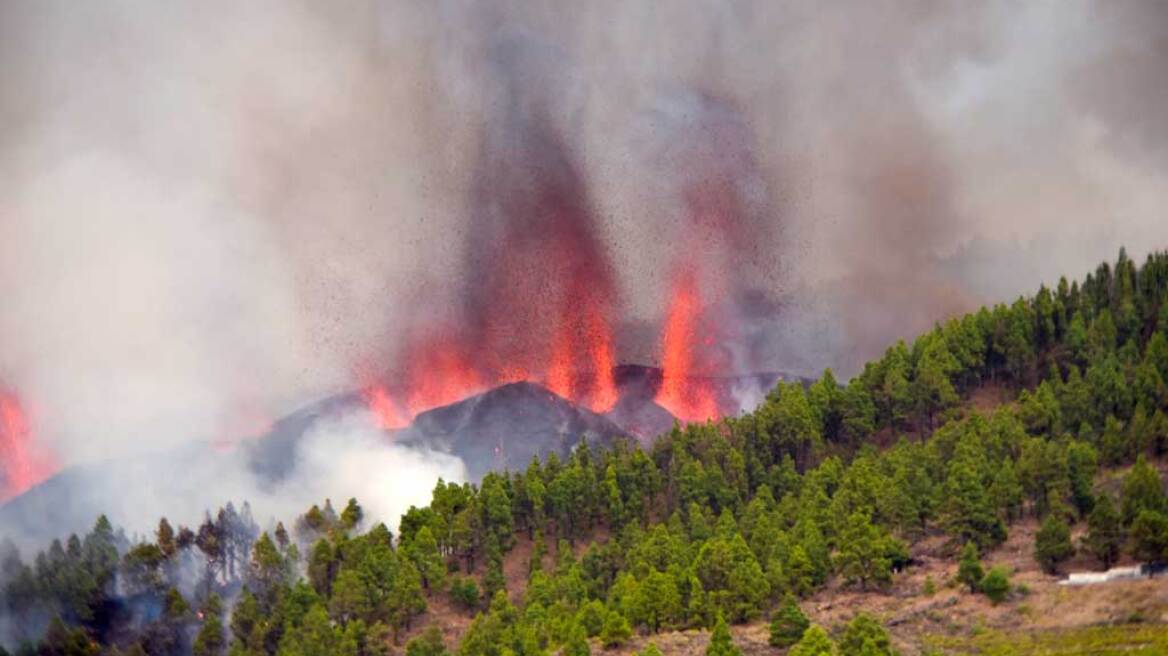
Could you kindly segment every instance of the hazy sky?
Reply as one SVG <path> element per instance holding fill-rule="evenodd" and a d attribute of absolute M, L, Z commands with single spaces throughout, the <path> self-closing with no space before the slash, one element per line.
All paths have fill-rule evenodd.
<path fill-rule="evenodd" d="M 1062 273 L 1078 277 L 1124 244 L 1137 256 L 1168 243 L 1168 4 L 1161 2 L 617 2 L 203 2 L 7 0 L 0 9 L 0 382 L 18 392 L 34 413 L 37 433 L 68 463 L 236 434 L 312 399 L 351 385 L 359 366 L 387 367 L 402 331 L 419 317 L 445 315 L 465 300 L 468 241 L 482 212 L 482 166 L 509 143 L 489 138 L 525 107 L 538 107 L 581 176 L 618 289 L 622 361 L 653 361 L 672 263 L 693 231 L 686 190 L 713 184 L 734 208 L 734 228 L 709 245 L 707 275 L 749 292 L 764 311 L 749 317 L 750 367 L 812 371 L 831 365 L 848 372 L 897 337 L 909 337 L 950 314 L 1026 292 Z"/>

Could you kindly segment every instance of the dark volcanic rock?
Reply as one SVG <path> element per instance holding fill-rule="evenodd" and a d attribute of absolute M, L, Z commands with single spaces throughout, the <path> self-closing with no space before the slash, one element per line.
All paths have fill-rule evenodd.
<path fill-rule="evenodd" d="M 631 396 L 622 396 L 618 402 L 605 416 L 621 427 L 647 447 L 659 436 L 669 431 L 676 422 L 676 418 L 668 411 L 650 398 L 643 398 Z"/>
<path fill-rule="evenodd" d="M 564 456 L 583 439 L 591 445 L 606 445 L 626 432 L 605 417 L 578 406 L 534 383 L 518 382 L 501 386 L 451 405 L 424 412 L 417 417 L 411 426 L 394 436 L 399 444 L 420 446 L 453 454 L 463 459 L 472 480 L 477 480 L 489 471 L 507 469 L 516 470 L 525 468 L 535 454 L 543 458 L 552 453 Z"/>
<path fill-rule="evenodd" d="M 269 432 L 260 439 L 248 444 L 248 464 L 261 480 L 270 482 L 280 480 L 287 476 L 295 466 L 298 447 L 304 435 L 321 420 L 339 417 L 365 408 L 365 403 L 358 391 L 339 394 L 314 402 L 276 421 Z"/>

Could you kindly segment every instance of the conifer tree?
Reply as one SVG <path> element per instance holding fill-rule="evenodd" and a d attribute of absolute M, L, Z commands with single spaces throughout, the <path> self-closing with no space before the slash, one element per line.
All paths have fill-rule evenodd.
<path fill-rule="evenodd" d="M 604 624 L 600 636 L 603 643 L 606 648 L 611 648 L 623 645 L 631 636 L 632 632 L 628 620 L 620 613 L 614 610 L 609 610 L 605 617 Z"/>
<path fill-rule="evenodd" d="M 835 644 L 821 627 L 817 625 L 811 625 L 805 632 L 802 638 L 788 651 L 788 656 L 836 656 L 838 652 Z"/>
<path fill-rule="evenodd" d="M 1166 500 L 1162 483 L 1158 474 L 1154 468 L 1147 464 L 1141 455 L 1124 479 L 1122 491 L 1122 506 L 1121 515 L 1125 525 L 1130 525 L 1141 511 L 1146 510 L 1161 512 L 1165 509 Z"/>
<path fill-rule="evenodd" d="M 788 647 L 798 642 L 810 625 L 810 621 L 800 608 L 792 595 L 786 594 L 770 625 L 770 632 L 769 645 L 781 648 Z"/>
<path fill-rule="evenodd" d="M 742 652 L 733 642 L 732 638 L 725 620 L 719 616 L 712 632 L 707 648 L 705 652 L 706 656 L 741 656 Z"/>
<path fill-rule="evenodd" d="M 858 654 L 864 656 L 896 656 L 896 651 L 892 648 L 890 637 L 882 625 L 869 615 L 861 612 L 849 622 L 839 640 L 837 647 L 840 654 Z"/>
<path fill-rule="evenodd" d="M 962 550 L 959 565 L 957 578 L 962 583 L 969 587 L 970 592 L 974 593 L 978 591 L 978 587 L 984 575 L 984 571 L 979 558 L 977 545 L 971 541 L 966 543 Z"/>
<path fill-rule="evenodd" d="M 217 656 L 223 653 L 226 642 L 222 615 L 223 611 L 220 599 L 217 594 L 211 594 L 201 610 L 202 618 L 202 625 L 192 646 L 192 653 L 196 656 Z"/>
<path fill-rule="evenodd" d="M 1074 548 L 1070 539 L 1070 530 L 1066 523 L 1058 513 L 1052 512 L 1044 521 L 1035 538 L 1034 557 L 1044 571 L 1051 575 L 1057 573 L 1059 564 L 1071 557 L 1074 553 Z"/>
<path fill-rule="evenodd" d="M 1122 528 L 1119 515 L 1115 508 L 1110 496 L 1102 493 L 1097 500 L 1087 519 L 1088 527 L 1088 532 L 1085 538 L 1085 549 L 1096 558 L 1105 569 L 1110 567 L 1117 562 L 1121 552 L 1123 541 Z"/>

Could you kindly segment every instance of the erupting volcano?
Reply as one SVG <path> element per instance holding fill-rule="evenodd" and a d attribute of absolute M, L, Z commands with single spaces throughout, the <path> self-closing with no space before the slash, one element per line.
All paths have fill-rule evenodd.
<path fill-rule="evenodd" d="M 460 275 L 422 282 L 417 311 L 398 323 L 400 341 L 372 361 L 377 375 L 363 377 L 363 399 L 385 429 L 405 428 L 426 410 L 451 404 L 509 383 L 533 382 L 589 412 L 639 418 L 656 427 L 665 411 L 682 422 L 710 420 L 738 410 L 731 392 L 718 387 L 738 373 L 719 350 L 733 334 L 737 313 L 726 310 L 743 286 L 723 279 L 735 276 L 761 256 L 752 236 L 765 233 L 757 206 L 759 180 L 752 155 L 750 132 L 733 106 L 702 94 L 670 98 L 660 115 L 661 137 L 644 164 L 660 174 L 675 231 L 663 234 L 660 251 L 647 254 L 642 266 L 675 266 L 670 298 L 659 299 L 664 318 L 635 317 L 635 321 L 655 321 L 656 344 L 650 343 L 649 332 L 635 333 L 633 349 L 643 358 L 659 360 L 661 368 L 631 387 L 613 379 L 619 360 L 616 345 L 629 343 L 625 314 L 633 304 L 619 282 L 603 215 L 598 212 L 570 118 L 563 113 L 557 88 L 564 78 L 549 66 L 548 52 L 505 40 L 488 53 L 497 82 L 482 108 L 484 131 L 473 168 Z M 654 403 L 647 415 L 640 409 Z"/>
<path fill-rule="evenodd" d="M 40 451 L 34 441 L 27 415 L 18 398 L 13 394 L 0 390 L 0 468 L 3 474 L 3 481 L 0 490 L 0 503 L 20 494 L 54 474 L 55 467 L 51 460 Z"/>

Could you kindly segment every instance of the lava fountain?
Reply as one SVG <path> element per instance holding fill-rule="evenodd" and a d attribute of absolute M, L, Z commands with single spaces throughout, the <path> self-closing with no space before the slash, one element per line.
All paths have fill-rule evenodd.
<path fill-rule="evenodd" d="M 0 501 L 5 501 L 20 494 L 51 476 L 56 468 L 52 460 L 38 448 L 35 442 L 27 414 L 20 401 L 14 394 L 0 390 L 0 469 L 4 476 L 3 485 L 0 489 Z"/>
<path fill-rule="evenodd" d="M 681 268 L 675 279 L 662 339 L 662 380 L 655 401 L 679 419 L 689 422 L 716 419 L 719 413 L 715 395 L 708 381 L 700 376 L 697 365 L 697 347 L 700 342 L 699 335 L 702 309 L 699 280 L 695 267 L 689 266 Z"/>

